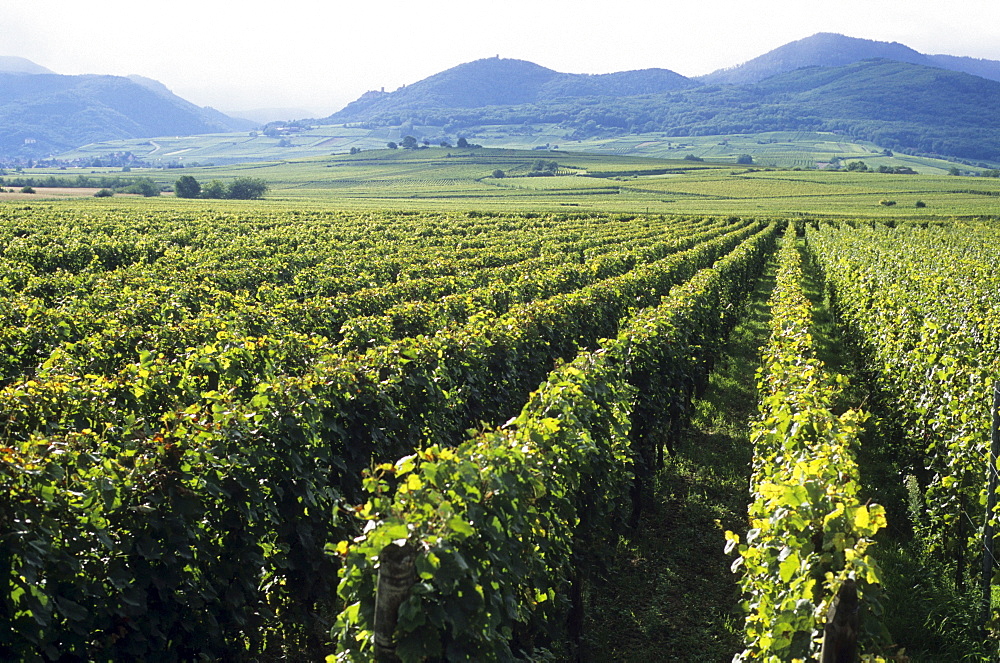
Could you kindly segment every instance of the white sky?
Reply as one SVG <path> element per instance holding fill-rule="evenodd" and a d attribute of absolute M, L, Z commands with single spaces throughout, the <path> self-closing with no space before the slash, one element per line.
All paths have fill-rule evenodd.
<path fill-rule="evenodd" d="M 0 0 L 0 55 L 22 56 L 59 73 L 138 74 L 156 79 L 190 101 L 228 111 L 273 107 L 303 108 L 318 116 L 329 114 L 369 89 L 393 90 L 463 62 L 496 55 L 527 60 L 563 72 L 592 74 L 660 66 L 691 77 L 743 62 L 783 44 L 821 32 L 903 43 L 923 53 L 942 53 L 1000 60 L 1000 2 L 996 0 L 647 0 L 361 0 L 287 0 L 265 3 L 242 0 Z"/>

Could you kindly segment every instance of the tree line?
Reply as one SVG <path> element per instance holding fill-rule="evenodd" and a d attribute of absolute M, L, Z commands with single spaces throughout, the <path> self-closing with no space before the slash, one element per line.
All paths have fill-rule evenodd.
<path fill-rule="evenodd" d="M 148 197 L 159 196 L 163 190 L 169 191 L 169 187 L 162 187 L 149 177 L 122 177 L 118 176 L 88 177 L 80 175 L 74 178 L 50 176 L 42 178 L 30 177 L 0 178 L 0 188 L 7 187 L 24 189 L 43 188 L 100 188 L 99 197 L 105 197 L 118 193 L 138 194 Z M 179 198 L 229 199 L 251 200 L 262 198 L 269 189 L 269 185 L 262 179 L 246 177 L 236 178 L 227 183 L 217 180 L 212 180 L 203 186 L 191 175 L 180 176 L 174 185 L 174 193 Z"/>

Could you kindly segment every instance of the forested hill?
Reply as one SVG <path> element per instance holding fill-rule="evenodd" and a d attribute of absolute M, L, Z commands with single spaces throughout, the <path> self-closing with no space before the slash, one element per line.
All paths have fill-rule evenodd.
<path fill-rule="evenodd" d="M 140 138 L 170 135 L 189 135 L 250 129 L 254 123 L 229 117 L 213 109 L 199 107 L 173 94 L 160 84 L 149 79 L 96 75 L 69 76 L 47 73 L 14 73 L 0 71 L 0 155 L 7 157 L 34 158 L 62 152 L 88 143 L 123 138 Z"/>
<path fill-rule="evenodd" d="M 831 33 L 818 33 L 809 37 L 789 43 L 737 66 L 721 69 L 695 79 L 704 84 L 740 84 L 755 83 L 776 75 L 807 67 L 838 67 L 869 59 L 886 59 L 961 72 L 1000 81 L 1000 62 L 996 61 L 946 55 L 926 55 L 897 42 L 886 42 L 857 38 Z"/>
<path fill-rule="evenodd" d="M 494 106 L 506 106 L 552 102 L 556 100 L 584 97 L 623 97 L 671 91 L 693 87 L 695 83 L 677 73 L 664 69 L 649 69 L 594 75 L 561 73 L 527 61 L 513 59 L 487 58 L 459 65 L 392 92 L 370 92 L 326 119 L 333 122 L 368 121 L 376 117 L 386 117 L 429 109 L 470 109 Z"/>
<path fill-rule="evenodd" d="M 894 42 L 884 42 L 854 38 L 832 33 L 819 33 L 807 38 L 791 42 L 737 66 L 721 69 L 696 79 L 705 84 L 742 84 L 755 83 L 774 76 L 806 67 L 838 67 L 869 59 L 887 59 L 914 64 L 930 65 L 929 57 L 902 44 Z"/>
<path fill-rule="evenodd" d="M 754 84 L 701 84 L 664 70 L 647 70 L 600 76 L 576 76 L 561 74 L 528 62 L 512 60 L 480 60 L 447 71 L 391 93 L 369 93 L 327 120 L 375 126 L 438 126 L 474 134 L 475 128 L 490 125 L 557 124 L 565 130 L 566 140 L 655 132 L 670 136 L 739 134 L 790 130 L 833 131 L 903 152 L 995 162 L 1000 160 L 1000 82 L 942 68 L 884 58 L 858 61 L 838 66 L 807 67 L 769 77 Z"/>

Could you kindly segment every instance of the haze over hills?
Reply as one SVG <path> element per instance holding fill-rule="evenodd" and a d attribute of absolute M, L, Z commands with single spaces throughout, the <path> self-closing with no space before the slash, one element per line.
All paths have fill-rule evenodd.
<path fill-rule="evenodd" d="M 886 42 L 855 38 L 833 33 L 820 33 L 789 43 L 737 66 L 721 69 L 696 79 L 701 83 L 714 84 L 742 84 L 755 83 L 772 76 L 802 68 L 815 66 L 826 67 L 841 66 L 868 59 L 886 59 L 961 72 L 1000 81 L 1000 62 L 996 61 L 946 55 L 926 55 L 897 42 Z"/>
<path fill-rule="evenodd" d="M 692 80 L 666 70 L 644 70 L 599 76 L 561 74 L 526 61 L 494 59 L 481 60 L 455 67 L 390 93 L 371 92 L 324 120 L 373 126 L 440 127 L 448 132 L 474 133 L 479 127 L 559 124 L 568 140 L 654 132 L 669 136 L 712 135 L 794 130 L 839 132 L 898 151 L 1000 162 L 1000 82 L 990 79 L 995 71 L 1000 80 L 1000 62 L 921 54 L 903 45 L 822 33 L 781 47 L 744 64 Z M 955 71 L 966 68 L 983 75 Z"/>
<path fill-rule="evenodd" d="M 821 33 L 782 46 L 743 64 L 692 80 L 662 67 L 597 75 L 563 73 L 523 60 L 494 57 L 461 64 L 391 92 L 370 91 L 329 117 L 297 124 L 343 124 L 431 140 L 488 132 L 524 136 L 544 124 L 547 136 L 563 136 L 560 142 L 648 134 L 677 137 L 746 134 L 774 131 L 834 132 L 912 154 L 1000 162 L 1000 62 L 920 53 L 904 45 Z M 0 74 L 0 158 L 27 158 L 61 153 L 84 144 L 117 139 L 244 131 L 256 124 L 185 102 L 159 82 L 139 76 L 59 76 L 20 58 L 0 59 L 0 72 L 6 67 L 19 73 Z"/>
<path fill-rule="evenodd" d="M 159 82 L 139 76 L 127 77 L 95 75 L 70 76 L 55 74 L 22 58 L 6 58 L 0 61 L 0 155 L 9 158 L 34 158 L 62 152 L 88 143 L 119 138 L 138 138 L 171 135 L 187 135 L 246 130 L 256 125 L 252 122 L 229 117 L 211 108 L 199 107 L 175 95 Z"/>

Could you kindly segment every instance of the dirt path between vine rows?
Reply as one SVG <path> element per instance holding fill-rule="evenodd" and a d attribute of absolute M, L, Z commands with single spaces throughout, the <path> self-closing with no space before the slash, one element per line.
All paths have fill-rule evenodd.
<path fill-rule="evenodd" d="M 745 532 L 751 455 L 748 421 L 757 414 L 755 372 L 760 363 L 759 348 L 767 340 L 770 314 L 766 303 L 774 286 L 774 264 L 763 275 L 713 372 L 705 396 L 696 401 L 694 419 L 674 455 L 669 458 L 656 486 L 654 503 L 644 514 L 639 530 L 629 539 L 620 540 L 605 575 L 592 583 L 586 603 L 587 618 L 583 655 L 585 661 L 711 661 L 728 662 L 741 649 L 743 622 L 736 577 L 730 570 L 733 558 L 723 552 L 725 529 Z"/>

